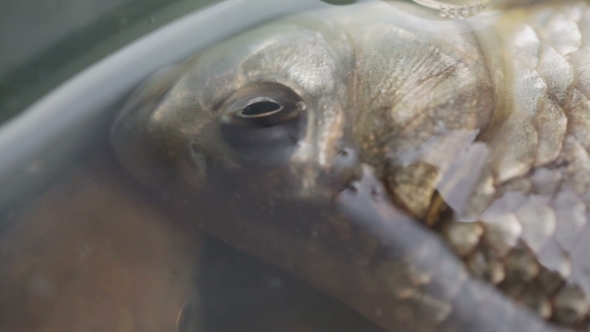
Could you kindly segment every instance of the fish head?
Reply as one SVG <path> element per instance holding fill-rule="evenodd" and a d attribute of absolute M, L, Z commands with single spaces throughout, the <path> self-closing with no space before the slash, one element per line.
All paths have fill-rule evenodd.
<path fill-rule="evenodd" d="M 279 187 L 300 196 L 318 195 L 318 188 L 334 182 L 332 173 L 349 155 L 340 145 L 345 124 L 345 113 L 348 102 L 348 86 L 353 70 L 349 41 L 346 34 L 327 22 L 292 19 L 259 28 L 207 49 L 185 64 L 161 70 L 137 90 L 116 120 L 111 133 L 112 145 L 121 163 L 141 182 L 153 188 L 165 188 L 198 190 L 215 181 L 238 180 L 243 185 L 248 183 L 266 188 Z"/>

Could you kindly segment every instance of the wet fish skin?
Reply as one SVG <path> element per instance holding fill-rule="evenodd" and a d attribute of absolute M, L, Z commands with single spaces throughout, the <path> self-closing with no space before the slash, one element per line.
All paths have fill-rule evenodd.
<path fill-rule="evenodd" d="M 379 217 L 338 216 L 340 191 L 361 177 L 366 163 L 385 184 L 393 200 L 415 218 L 441 224 L 443 234 L 473 274 L 498 285 L 504 292 L 536 309 L 540 315 L 569 326 L 583 327 L 587 322 L 589 292 L 585 292 L 583 240 L 573 241 L 586 225 L 588 161 L 585 145 L 588 111 L 586 69 L 590 15 L 587 3 L 580 1 L 546 1 L 533 8 L 512 7 L 487 25 L 465 21 L 449 22 L 420 21 L 383 3 L 337 9 L 294 17 L 258 29 L 207 50 L 174 70 L 178 79 L 156 80 L 157 88 L 145 88 L 123 112 L 113 129 L 112 142 L 119 159 L 143 184 L 174 193 L 184 217 L 189 218 L 199 190 L 206 187 L 212 201 L 229 197 L 243 212 L 242 217 L 218 210 L 222 222 L 201 224 L 203 229 L 253 254 L 281 265 L 339 298 L 390 330 L 402 327 L 410 330 L 433 331 L 445 324 L 462 331 L 468 326 L 462 313 L 479 302 L 474 298 L 465 302 L 438 293 L 443 282 L 435 277 L 424 284 L 433 285 L 412 308 L 423 315 L 405 319 L 398 293 L 388 297 L 395 314 L 384 317 L 364 307 L 388 291 L 370 295 L 371 285 L 384 285 L 386 278 L 377 268 L 358 264 L 390 250 L 379 233 L 368 228 L 379 223 Z M 248 101 L 254 105 L 263 101 L 288 106 L 286 121 L 264 126 L 244 114 Z M 507 301 L 502 299 L 486 308 L 488 316 L 514 325 L 488 327 L 492 330 L 523 330 L 527 314 L 520 310 L 507 312 Z M 276 218 L 291 204 L 310 210 L 286 226 L 276 224 Z M 334 277 L 366 272 L 369 283 L 353 277 L 350 285 L 335 289 L 326 276 Z M 392 257 L 388 260 L 377 260 L 378 268 L 393 263 L 402 275 L 411 274 L 412 263 Z M 370 250 L 359 257 L 346 257 L 351 235 Z M 438 302 L 453 307 L 442 321 L 428 305 Z M 428 253 L 441 252 L 441 261 L 456 259 L 435 239 Z M 311 238 L 330 216 L 336 216 L 322 241 Z M 445 204 L 455 211 L 453 219 L 440 221 L 439 208 Z M 432 15 L 411 4 L 393 3 L 407 11 Z M 548 279 L 556 278 L 558 282 L 549 294 L 540 293 Z M 474 282 L 474 292 L 490 293 L 486 285 Z M 359 287 L 366 292 L 346 293 L 347 287 Z M 407 237 L 427 231 L 417 228 L 408 232 Z M 533 271 L 525 278 L 512 278 L 523 271 Z M 451 274 L 462 281 L 461 268 Z M 551 330 L 550 325 L 539 324 L 538 330 Z M 409 253 L 413 244 L 402 242 Z M 330 259 L 337 263 L 329 273 Z M 571 274 L 562 266 L 573 265 Z M 475 317 L 485 322 L 486 313 Z M 558 225 L 555 216 L 563 216 Z"/>

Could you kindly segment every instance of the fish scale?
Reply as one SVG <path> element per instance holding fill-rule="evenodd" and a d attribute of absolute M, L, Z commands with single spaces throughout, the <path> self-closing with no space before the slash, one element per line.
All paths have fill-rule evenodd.
<path fill-rule="evenodd" d="M 587 217 L 589 175 L 587 145 L 589 106 L 587 95 L 582 90 L 587 83 L 582 62 L 589 45 L 584 37 L 590 29 L 587 24 L 588 6 L 581 3 L 561 9 L 543 8 L 527 12 L 527 19 L 502 26 L 509 68 L 514 78 L 507 81 L 514 83 L 513 108 L 510 118 L 518 116 L 525 118 L 516 126 L 509 119 L 491 141 L 491 149 L 515 142 L 514 150 L 520 150 L 518 159 L 512 154 L 492 154 L 496 186 L 495 198 L 479 219 L 481 228 L 465 225 L 452 221 L 445 225 L 445 235 L 457 253 L 464 257 L 467 266 L 474 274 L 491 281 L 519 301 L 523 302 L 544 317 L 566 325 L 586 326 L 590 307 L 590 263 L 586 257 L 585 240 Z M 518 140 L 516 131 L 533 126 L 535 129 L 524 142 Z M 523 16 L 520 9 L 503 19 L 515 21 L 510 15 Z M 453 232 L 469 232 L 470 236 L 462 238 Z M 546 279 L 552 279 L 557 287 L 547 287 Z M 529 274 L 523 277 L 523 270 L 529 270 Z M 531 291 L 546 288 L 545 292 Z M 528 147 L 528 154 L 521 153 Z"/>

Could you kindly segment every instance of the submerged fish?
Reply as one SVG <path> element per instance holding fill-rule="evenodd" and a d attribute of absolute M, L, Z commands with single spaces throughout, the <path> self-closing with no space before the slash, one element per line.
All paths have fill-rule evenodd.
<path fill-rule="evenodd" d="M 376 2 L 297 15 L 253 30 L 204 51 L 186 63 L 161 70 L 132 96 L 112 127 L 112 144 L 120 162 L 142 183 L 171 197 L 181 217 L 189 220 L 199 213 L 216 216 L 196 226 L 235 246 L 285 268 L 341 300 L 388 330 L 429 331 L 551 331 L 566 327 L 587 330 L 590 320 L 590 275 L 588 209 L 590 199 L 590 6 L 585 1 L 543 1 L 529 7 L 514 5 L 497 14 L 453 21 L 438 20 L 432 12 L 407 2 Z M 232 209 L 217 207 L 219 200 Z M 432 227 L 427 230 L 418 220 Z"/>
<path fill-rule="evenodd" d="M 197 332 L 201 323 L 197 318 L 198 301 L 196 288 L 198 240 L 173 226 L 166 214 L 145 200 L 142 195 L 129 189 L 128 183 L 110 173 L 106 174 L 97 171 L 95 165 L 89 170 L 77 171 L 63 179 L 17 216 L 0 237 L 0 330 L 4 332 L 30 331 L 45 332 L 88 331 L 102 332 L 113 331 L 122 332 L 143 331 Z"/>

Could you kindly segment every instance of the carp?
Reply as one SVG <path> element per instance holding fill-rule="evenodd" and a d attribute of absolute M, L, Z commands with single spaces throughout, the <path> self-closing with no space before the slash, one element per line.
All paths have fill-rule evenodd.
<path fill-rule="evenodd" d="M 203 51 L 187 62 L 161 69 L 135 92 L 112 126 L 111 143 L 120 162 L 140 183 L 170 198 L 182 220 L 195 220 L 195 230 L 209 233 L 257 257 L 273 262 L 339 299 L 388 330 L 421 331 L 551 331 L 563 328 L 587 329 L 590 322 L 590 276 L 588 208 L 590 196 L 590 5 L 585 1 L 566 0 L 507 5 L 501 11 L 464 20 L 443 20 L 434 12 L 408 2 L 371 2 L 296 15 L 253 29 Z M 196 213 L 214 217 L 201 221 Z"/>

